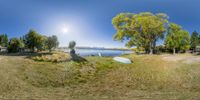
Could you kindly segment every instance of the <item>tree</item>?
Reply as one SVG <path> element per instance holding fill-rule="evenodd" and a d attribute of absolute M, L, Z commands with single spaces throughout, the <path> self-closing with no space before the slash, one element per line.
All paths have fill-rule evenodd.
<path fill-rule="evenodd" d="M 47 49 L 47 45 L 45 44 L 48 39 L 48 38 L 49 37 L 45 36 L 40 35 L 38 39 L 38 43 L 39 42 L 36 46 L 37 50 L 39 51 L 46 50 Z"/>
<path fill-rule="evenodd" d="M 71 55 L 72 59 L 76 59 L 77 57 L 76 53 L 74 47 L 75 49 L 76 43 L 75 41 L 70 41 L 68 47 L 70 50 L 70 57 Z"/>
<path fill-rule="evenodd" d="M 72 60 L 76 62 L 83 62 L 88 61 L 86 59 L 76 54 L 75 50 L 76 42 L 74 41 L 70 41 L 68 47 L 70 49 L 70 53 L 71 59 Z"/>
<path fill-rule="evenodd" d="M 76 42 L 74 41 L 70 41 L 68 47 L 68 48 L 72 49 L 71 50 L 75 48 L 76 44 Z"/>
<path fill-rule="evenodd" d="M 129 47 L 136 46 L 139 48 L 141 48 L 141 47 L 145 49 L 146 53 L 152 54 L 155 48 L 157 40 L 165 38 L 164 37 L 164 33 L 166 32 L 166 28 L 168 21 L 168 17 L 166 14 L 160 13 L 154 15 L 154 14 L 148 12 L 144 12 L 144 13 L 135 14 L 131 13 L 122 13 L 113 18 L 112 23 L 115 28 L 117 31 L 115 35 L 114 36 L 114 40 L 125 41 L 123 40 L 128 41 L 125 45 Z"/>
<path fill-rule="evenodd" d="M 45 40 L 44 36 L 41 35 L 34 30 L 31 30 L 27 33 L 29 34 L 26 34 L 25 38 L 25 42 L 26 46 L 34 52 L 36 47 L 37 50 L 42 50 L 43 45 L 45 44 Z"/>
<path fill-rule="evenodd" d="M 19 52 L 22 47 L 23 49 L 24 45 L 23 41 L 21 41 L 21 40 L 17 38 L 13 38 L 11 39 L 10 39 L 8 47 L 8 52 Z"/>
<path fill-rule="evenodd" d="M 200 38 L 199 34 L 195 31 L 194 31 L 191 36 L 191 41 L 190 46 L 191 44 L 191 51 L 192 49 L 194 53 L 196 49 L 196 46 L 200 44 L 199 38 Z"/>
<path fill-rule="evenodd" d="M 8 38 L 7 34 L 4 34 L 0 35 L 0 45 L 4 47 L 7 47 L 8 45 Z"/>
<path fill-rule="evenodd" d="M 169 49 L 173 50 L 173 54 L 177 53 L 176 52 L 176 50 L 184 50 L 184 51 L 188 49 L 189 49 L 190 45 L 190 37 L 189 32 L 186 31 L 182 29 L 182 27 L 174 23 L 170 23 L 168 30 L 168 33 L 165 40 L 165 45 L 167 49 Z"/>
<path fill-rule="evenodd" d="M 57 36 L 54 35 L 49 37 L 48 38 L 46 42 L 46 45 L 49 51 L 50 53 L 53 47 L 54 48 L 58 47 L 59 44 Z"/>

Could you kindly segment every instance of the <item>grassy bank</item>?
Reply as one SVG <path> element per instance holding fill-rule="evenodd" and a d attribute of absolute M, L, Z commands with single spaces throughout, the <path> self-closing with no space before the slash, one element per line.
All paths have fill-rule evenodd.
<path fill-rule="evenodd" d="M 200 57 L 191 55 L 178 55 L 174 56 L 170 55 L 125 55 L 135 62 L 132 64 L 123 64 L 113 61 L 112 58 L 106 57 L 87 57 L 88 63 L 64 62 L 56 63 L 52 62 L 48 62 L 36 61 L 26 57 L 27 56 L 0 56 L 0 97 L 7 98 L 17 98 L 21 99 L 25 98 L 46 99 L 91 99 L 104 99 L 108 100 L 113 99 L 148 99 L 152 99 L 152 100 L 165 98 L 166 99 L 196 99 L 200 98 Z"/>

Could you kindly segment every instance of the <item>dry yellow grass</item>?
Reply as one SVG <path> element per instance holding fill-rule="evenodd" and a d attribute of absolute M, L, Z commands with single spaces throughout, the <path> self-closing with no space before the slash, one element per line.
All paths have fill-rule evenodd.
<path fill-rule="evenodd" d="M 126 55 L 127 58 L 133 59 L 134 63 L 132 64 L 123 64 L 113 61 L 112 58 L 102 57 L 87 57 L 88 63 L 62 62 L 63 63 L 40 62 L 29 59 L 23 56 L 0 56 L 0 98 L 17 99 L 15 98 L 22 99 L 64 99 L 89 100 L 98 99 L 102 100 L 103 99 L 107 100 L 114 99 L 128 100 L 137 99 L 150 99 L 154 100 L 167 99 L 191 99 L 195 100 L 200 98 L 200 63 L 198 60 L 194 62 L 190 63 L 184 63 L 186 60 L 194 58 L 199 58 L 199 56 L 187 55 L 178 55 L 174 56 L 175 57 L 182 57 L 185 59 L 174 61 L 170 61 L 165 59 L 164 57 L 172 57 L 172 55 Z"/>
<path fill-rule="evenodd" d="M 60 52 L 55 52 L 51 54 L 43 54 L 36 56 L 31 57 L 31 59 L 32 59 L 36 61 L 51 62 L 63 62 L 71 60 L 70 59 L 70 55 L 68 53 Z"/>

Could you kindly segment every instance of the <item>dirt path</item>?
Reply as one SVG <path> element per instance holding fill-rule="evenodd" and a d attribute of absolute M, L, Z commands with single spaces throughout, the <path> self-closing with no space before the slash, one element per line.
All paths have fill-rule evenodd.
<path fill-rule="evenodd" d="M 189 64 L 196 63 L 200 62 L 200 56 L 188 55 L 163 55 L 162 59 L 165 61 L 169 61 L 176 62 L 181 61 L 183 63 Z"/>
<path fill-rule="evenodd" d="M 0 60 L 1 62 L 2 58 L 0 55 Z"/>
<path fill-rule="evenodd" d="M 189 58 L 185 60 L 184 59 L 184 63 L 189 64 L 196 63 L 200 62 L 200 57 L 191 57 L 193 58 Z"/>

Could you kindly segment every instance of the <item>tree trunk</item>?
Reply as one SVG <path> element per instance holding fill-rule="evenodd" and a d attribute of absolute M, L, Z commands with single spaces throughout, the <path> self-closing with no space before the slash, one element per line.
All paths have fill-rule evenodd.
<path fill-rule="evenodd" d="M 175 47 L 174 49 L 173 47 L 173 55 L 175 55 L 176 51 Z"/>
<path fill-rule="evenodd" d="M 150 41 L 149 49 L 149 53 L 150 55 L 153 54 L 152 43 Z"/>
<path fill-rule="evenodd" d="M 145 53 L 148 54 L 149 52 L 148 48 L 147 50 L 146 48 Z"/>
<path fill-rule="evenodd" d="M 156 38 L 153 43 L 153 52 L 155 55 L 156 51 Z"/>
<path fill-rule="evenodd" d="M 194 48 L 193 51 L 193 53 L 196 53 L 196 48 Z"/>
<path fill-rule="evenodd" d="M 152 55 L 153 53 L 153 49 L 151 47 L 150 50 L 149 54 Z"/>
<path fill-rule="evenodd" d="M 34 54 L 34 47 L 32 47 L 31 50 Z"/>

